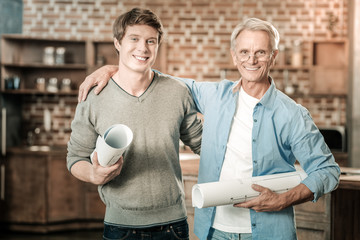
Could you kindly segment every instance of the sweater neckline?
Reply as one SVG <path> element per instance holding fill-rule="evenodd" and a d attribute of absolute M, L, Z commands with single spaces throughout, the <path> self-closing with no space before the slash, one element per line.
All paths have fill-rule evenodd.
<path fill-rule="evenodd" d="M 155 86 L 158 81 L 157 82 L 158 76 L 158 75 L 155 71 L 154 74 L 153 78 L 151 82 L 145 91 L 139 96 L 138 97 L 133 95 L 129 93 L 116 83 L 114 79 L 111 76 L 111 81 L 122 91 L 131 99 L 135 101 L 142 102 L 153 90 Z"/>

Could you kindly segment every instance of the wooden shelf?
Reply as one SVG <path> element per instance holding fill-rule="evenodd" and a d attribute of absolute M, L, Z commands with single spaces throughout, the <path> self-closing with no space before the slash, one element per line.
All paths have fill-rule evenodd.
<path fill-rule="evenodd" d="M 85 78 L 88 72 L 87 56 L 86 52 L 87 41 L 82 40 L 60 39 L 30 37 L 19 34 L 3 34 L 1 41 L 1 89 L 3 93 L 10 94 L 50 94 L 73 95 L 75 94 L 58 92 L 54 93 L 36 91 L 36 80 L 39 78 L 45 78 L 46 83 L 51 78 L 57 78 L 59 87 L 62 79 L 67 78 L 71 79 L 71 88 L 75 90 Z M 54 62 L 56 58 L 56 49 L 60 47 L 65 48 L 64 60 L 66 64 L 44 64 L 43 61 L 44 50 L 49 46 L 53 47 L 55 51 L 54 56 Z M 12 91 L 5 89 L 5 79 L 14 77 L 15 76 L 20 77 L 20 89 Z"/>
<path fill-rule="evenodd" d="M 4 94 L 21 95 L 53 95 L 74 96 L 78 95 L 78 91 L 76 90 L 71 90 L 70 92 L 60 91 L 60 90 L 57 92 L 41 91 L 33 89 L 22 89 L 10 90 L 6 89 L 8 90 L 1 90 L 0 92 Z"/>
<path fill-rule="evenodd" d="M 40 63 L 3 63 L 4 68 L 5 67 L 22 68 L 33 68 L 52 69 L 80 69 L 85 70 L 87 69 L 87 65 L 85 64 L 57 64 L 51 65 Z"/>

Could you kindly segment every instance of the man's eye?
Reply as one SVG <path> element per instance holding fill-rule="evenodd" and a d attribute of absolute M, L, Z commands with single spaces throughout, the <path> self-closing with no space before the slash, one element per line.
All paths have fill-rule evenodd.
<path fill-rule="evenodd" d="M 137 38 L 133 37 L 129 39 L 132 41 L 137 41 Z"/>
<path fill-rule="evenodd" d="M 258 56 L 262 56 L 266 55 L 266 52 L 264 51 L 259 51 L 255 54 Z"/>
<path fill-rule="evenodd" d="M 156 42 L 156 40 L 148 40 L 148 42 L 147 40 L 148 44 L 155 44 Z"/>
<path fill-rule="evenodd" d="M 246 50 L 242 50 L 241 52 L 240 50 L 240 55 L 247 55 L 248 54 Z"/>

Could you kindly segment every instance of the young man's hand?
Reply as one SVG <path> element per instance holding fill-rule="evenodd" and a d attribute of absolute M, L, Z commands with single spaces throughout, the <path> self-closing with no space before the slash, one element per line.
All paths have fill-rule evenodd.
<path fill-rule="evenodd" d="M 106 183 L 112 180 L 120 174 L 123 164 L 123 157 L 120 157 L 118 161 L 113 165 L 108 167 L 104 167 L 99 164 L 98 161 L 97 153 L 95 152 L 92 158 L 92 163 L 85 161 L 79 161 L 74 164 L 71 168 L 71 174 L 75 177 L 82 181 L 91 183 L 97 185 L 101 185 Z"/>
<path fill-rule="evenodd" d="M 120 174 L 123 164 L 123 157 L 121 156 L 120 158 L 115 164 L 108 167 L 103 167 L 98 163 L 97 152 L 95 152 L 92 159 L 92 174 L 90 174 L 91 178 L 90 182 L 97 185 L 101 185 L 106 183 L 112 180 L 117 176 Z"/>

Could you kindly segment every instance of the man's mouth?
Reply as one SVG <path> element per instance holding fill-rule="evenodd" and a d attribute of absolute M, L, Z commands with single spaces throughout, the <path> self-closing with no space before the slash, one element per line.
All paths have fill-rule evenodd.
<path fill-rule="evenodd" d="M 245 69 L 251 71 L 255 71 L 261 68 L 259 67 L 246 67 L 244 66 Z"/>
<path fill-rule="evenodd" d="M 145 61 L 150 57 L 145 57 L 137 56 L 134 55 L 135 58 L 140 61 Z"/>

